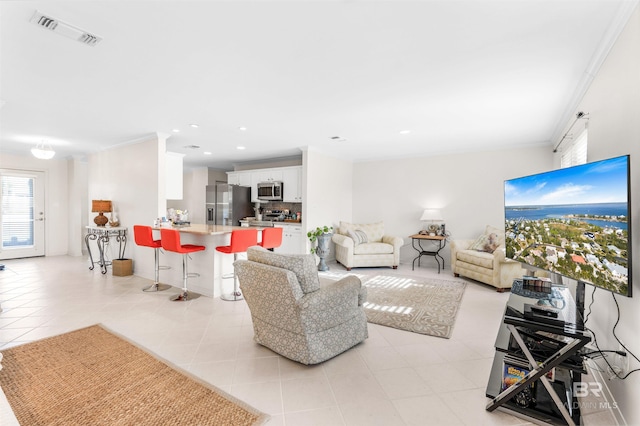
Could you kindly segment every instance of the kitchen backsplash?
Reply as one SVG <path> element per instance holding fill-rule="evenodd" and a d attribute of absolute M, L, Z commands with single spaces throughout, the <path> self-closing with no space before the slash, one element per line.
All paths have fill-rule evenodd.
<path fill-rule="evenodd" d="M 274 201 L 270 202 L 266 202 L 262 201 L 264 202 L 260 202 L 260 206 L 264 212 L 264 210 L 289 210 L 290 214 L 295 214 L 302 211 L 302 203 L 289 203 Z"/>

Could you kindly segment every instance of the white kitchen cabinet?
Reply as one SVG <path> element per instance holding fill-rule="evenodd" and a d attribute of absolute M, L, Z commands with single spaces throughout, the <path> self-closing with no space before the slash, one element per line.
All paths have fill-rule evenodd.
<path fill-rule="evenodd" d="M 165 167 L 166 175 L 165 198 L 171 200 L 181 200 L 183 197 L 183 160 L 184 154 L 169 152 L 165 152 Z"/>
<path fill-rule="evenodd" d="M 252 181 L 255 180 L 258 182 L 282 181 L 283 177 L 283 173 L 281 168 L 275 168 L 271 169 L 261 169 L 252 171 Z"/>
<path fill-rule="evenodd" d="M 250 187 L 252 182 L 251 181 L 252 176 L 251 172 L 246 172 L 227 172 L 227 181 L 229 184 Z"/>
<path fill-rule="evenodd" d="M 302 226 L 298 224 L 276 224 L 275 227 L 283 228 L 283 234 L 282 243 L 280 247 L 274 249 L 274 252 L 286 254 L 304 254 L 303 243 L 303 237 Z"/>
<path fill-rule="evenodd" d="M 302 202 L 302 167 L 291 167 L 282 169 L 283 195 L 283 202 Z"/>

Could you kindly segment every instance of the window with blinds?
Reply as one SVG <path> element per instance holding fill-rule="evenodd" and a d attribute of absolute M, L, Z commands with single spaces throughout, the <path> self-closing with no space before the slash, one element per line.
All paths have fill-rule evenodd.
<path fill-rule="evenodd" d="M 587 163 L 587 150 L 588 132 L 586 128 L 572 144 L 568 144 L 563 148 L 561 158 L 561 168 L 569 167 Z"/>
<path fill-rule="evenodd" d="M 30 177 L 10 176 L 1 176 L 1 185 L 2 231 L 2 243 L 3 247 L 28 246 L 33 246 L 34 242 L 34 178 Z"/>

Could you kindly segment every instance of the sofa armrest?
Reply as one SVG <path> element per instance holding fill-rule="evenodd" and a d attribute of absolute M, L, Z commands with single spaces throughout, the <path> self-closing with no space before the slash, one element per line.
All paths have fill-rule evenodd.
<path fill-rule="evenodd" d="M 494 258 L 494 262 L 505 262 L 506 260 L 506 250 L 505 246 L 500 246 L 496 248 L 497 249 L 493 252 Z"/>
<path fill-rule="evenodd" d="M 354 316 L 361 307 L 366 298 L 366 288 L 363 288 L 360 279 L 352 274 L 337 281 L 322 287 L 317 291 L 306 294 L 297 302 L 301 313 L 301 317 L 304 329 L 308 331 L 322 331 L 336 326 L 345 322 Z"/>
<path fill-rule="evenodd" d="M 404 244 L 404 240 L 400 237 L 387 235 L 382 236 L 382 242 L 388 244 L 393 245 L 394 247 L 394 252 L 398 251 L 403 244 Z"/>
<path fill-rule="evenodd" d="M 349 248 L 353 250 L 354 246 L 354 241 L 348 236 L 340 234 L 333 234 L 332 239 L 333 242 L 337 245 L 339 245 L 348 249 L 350 249 Z"/>
<path fill-rule="evenodd" d="M 451 270 L 454 275 L 458 273 L 456 269 L 457 257 L 457 252 L 468 249 L 474 241 L 470 239 L 463 239 L 461 240 L 453 240 L 450 245 L 451 263 Z"/>

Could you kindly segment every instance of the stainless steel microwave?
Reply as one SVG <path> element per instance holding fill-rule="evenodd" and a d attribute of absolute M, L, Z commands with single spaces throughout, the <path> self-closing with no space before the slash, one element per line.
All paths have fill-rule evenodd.
<path fill-rule="evenodd" d="M 272 181 L 268 182 L 262 182 L 258 183 L 257 188 L 258 196 L 256 197 L 260 200 L 269 201 L 282 201 L 283 197 L 283 183 L 276 181 Z"/>

